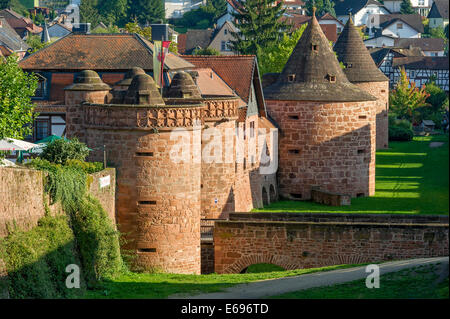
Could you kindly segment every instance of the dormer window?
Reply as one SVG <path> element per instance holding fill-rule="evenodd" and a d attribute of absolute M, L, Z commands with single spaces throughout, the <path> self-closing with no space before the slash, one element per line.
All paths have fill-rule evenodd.
<path fill-rule="evenodd" d="M 334 75 L 327 74 L 327 80 L 331 83 L 335 83 L 336 81 L 336 76 Z"/>
<path fill-rule="evenodd" d="M 295 74 L 290 74 L 292 75 L 288 75 L 288 82 L 294 82 L 296 77 Z"/>
<path fill-rule="evenodd" d="M 319 46 L 316 44 L 311 44 L 312 51 L 314 52 L 318 52 Z"/>

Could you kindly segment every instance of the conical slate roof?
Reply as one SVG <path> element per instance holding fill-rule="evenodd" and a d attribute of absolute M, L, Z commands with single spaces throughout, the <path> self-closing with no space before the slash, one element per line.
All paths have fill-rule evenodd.
<path fill-rule="evenodd" d="M 336 57 L 314 14 L 313 16 L 280 75 L 275 83 L 264 89 L 265 99 L 276 100 L 324 101 L 331 102 L 370 101 L 376 100 L 376 98 L 360 89 L 348 81 Z"/>
<path fill-rule="evenodd" d="M 343 63 L 346 67 L 344 71 L 349 81 L 354 82 L 383 82 L 389 80 L 376 66 L 360 35 L 350 16 L 334 47 L 334 49 L 337 54 L 339 61 Z"/>

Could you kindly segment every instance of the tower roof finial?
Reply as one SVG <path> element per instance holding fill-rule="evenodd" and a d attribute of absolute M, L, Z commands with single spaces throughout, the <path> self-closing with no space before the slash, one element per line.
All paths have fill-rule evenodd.
<path fill-rule="evenodd" d="M 316 6 L 313 6 L 312 11 L 313 15 L 312 13 L 313 18 L 316 14 Z"/>

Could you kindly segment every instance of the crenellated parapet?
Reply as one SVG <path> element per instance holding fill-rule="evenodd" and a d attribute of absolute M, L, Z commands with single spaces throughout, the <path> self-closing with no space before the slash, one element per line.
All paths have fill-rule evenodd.
<path fill-rule="evenodd" d="M 233 99 L 227 98 L 219 99 L 218 97 L 213 99 L 205 99 L 204 101 L 205 107 L 203 113 L 203 118 L 208 121 L 219 121 L 224 119 L 224 118 L 232 120 L 236 120 L 238 117 L 238 98 L 231 98 Z"/>
<path fill-rule="evenodd" d="M 184 128 L 191 128 L 202 123 L 202 114 L 203 104 L 167 106 L 148 106 L 138 107 L 131 105 L 106 105 L 83 103 L 84 115 L 84 126 L 92 128 L 97 127 L 101 128 L 116 129 L 150 130 L 157 129 L 167 129 L 183 127 Z"/>

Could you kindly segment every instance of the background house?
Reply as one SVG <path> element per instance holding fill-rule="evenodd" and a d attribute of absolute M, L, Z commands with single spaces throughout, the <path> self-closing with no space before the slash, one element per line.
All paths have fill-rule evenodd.
<path fill-rule="evenodd" d="M 216 31 L 208 47 L 219 51 L 221 55 L 232 55 L 236 54 L 232 50 L 230 45 L 232 40 L 234 40 L 232 33 L 238 31 L 234 25 L 230 21 L 226 21 L 221 28 Z"/>
<path fill-rule="evenodd" d="M 393 59 L 393 79 L 396 83 L 400 77 L 400 69 L 402 66 L 405 70 L 407 75 L 411 81 L 415 82 L 416 86 L 420 87 L 429 82 L 432 77 L 435 79 L 435 84 L 448 93 L 449 91 L 449 62 L 448 57 L 435 57 L 423 56 L 421 57 L 398 57 Z"/>
<path fill-rule="evenodd" d="M 445 28 L 446 25 L 448 25 L 449 19 L 449 4 L 448 0 L 434 0 L 434 2 L 429 13 L 427 17 L 429 20 L 429 27 L 433 28 L 440 27 Z"/>
<path fill-rule="evenodd" d="M 371 36 L 377 36 L 384 35 L 399 38 L 420 38 L 424 30 L 421 16 L 418 14 L 371 14 L 367 22 L 367 33 Z"/>
<path fill-rule="evenodd" d="M 426 56 L 444 56 L 445 44 L 444 39 L 438 38 L 413 38 L 409 39 L 399 38 L 395 38 L 393 46 L 397 48 L 407 49 L 411 47 L 416 47 L 421 49 Z"/>
<path fill-rule="evenodd" d="M 53 40 L 55 40 L 63 37 L 66 36 L 72 32 L 70 28 L 65 25 L 59 23 L 55 23 L 48 27 L 48 31 L 49 37 Z M 41 36 L 42 34 L 43 33 L 39 34 Z"/>
<path fill-rule="evenodd" d="M 171 19 L 171 18 L 175 19 L 180 18 L 182 17 L 184 13 L 197 8 L 201 5 L 202 5 L 206 4 L 206 0 L 165 0 L 165 15 L 166 19 Z"/>
<path fill-rule="evenodd" d="M 34 24 L 32 20 L 28 18 L 22 16 L 16 12 L 10 9 L 4 9 L 0 11 L 0 17 L 3 17 L 22 39 L 27 37 L 29 34 L 36 35 L 42 32 L 42 28 Z"/>
<path fill-rule="evenodd" d="M 385 6 L 379 2 L 375 0 L 339 0 L 335 1 L 335 5 L 334 9 L 338 20 L 345 24 L 349 17 L 349 13 L 351 13 L 354 24 L 356 26 L 366 25 L 369 15 L 378 14 L 390 14 L 389 10 Z"/>
<path fill-rule="evenodd" d="M 433 3 L 433 0 L 410 0 L 412 6 L 415 11 L 422 16 L 425 17 L 427 16 L 430 10 Z M 384 0 L 383 5 L 392 13 L 400 13 L 402 1 L 404 0 Z"/>
<path fill-rule="evenodd" d="M 444 39 L 438 38 L 396 38 L 389 36 L 381 35 L 381 36 L 370 38 L 364 41 L 367 48 L 379 48 L 388 47 L 401 49 L 420 48 L 423 53 L 428 56 L 444 56 L 445 50 L 445 44 Z"/>
<path fill-rule="evenodd" d="M 26 52 L 29 48 L 26 42 L 22 40 L 12 27 L 11 27 L 5 19 L 0 17 L 0 51 L 1 55 L 6 57 L 14 53 L 16 53 L 19 57 L 20 60 L 25 56 Z"/>
<path fill-rule="evenodd" d="M 19 64 L 24 71 L 35 73 L 39 79 L 39 85 L 33 100 L 35 104 L 35 111 L 39 113 L 34 124 L 34 134 L 30 139 L 35 141 L 50 135 L 63 134 L 65 127 L 65 116 L 66 112 L 64 100 L 64 88 L 72 84 L 79 73 L 84 70 L 94 70 L 100 75 L 103 81 L 111 86 L 122 80 L 127 72 L 134 67 L 140 67 L 149 74 L 153 76 L 153 44 L 137 34 L 87 34 L 73 33 L 56 41 L 50 45 L 24 58 Z M 166 84 L 170 83 L 170 78 L 174 71 L 192 68 L 194 66 L 170 52 L 165 61 L 164 70 L 164 79 Z"/>

